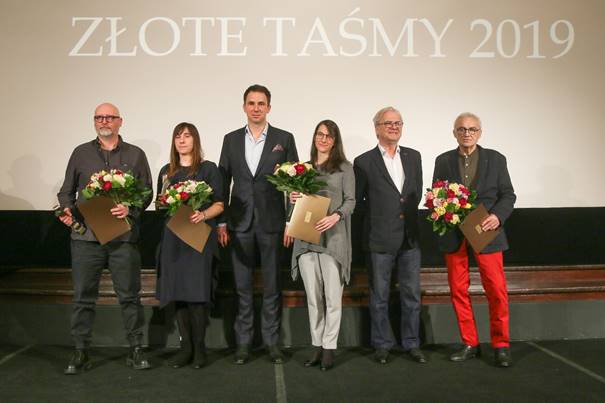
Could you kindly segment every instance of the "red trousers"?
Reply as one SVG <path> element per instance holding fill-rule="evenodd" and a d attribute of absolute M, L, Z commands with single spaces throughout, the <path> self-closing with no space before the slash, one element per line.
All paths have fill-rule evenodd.
<path fill-rule="evenodd" d="M 503 267 L 503 256 L 501 251 L 487 254 L 480 254 L 474 253 L 479 268 L 482 284 L 485 291 L 489 307 L 491 343 L 494 348 L 509 347 L 509 312 L 507 287 Z M 457 252 L 444 254 L 448 271 L 448 278 L 453 306 L 456 313 L 462 341 L 468 346 L 477 346 L 479 341 L 469 293 L 470 280 L 467 249 L 467 242 L 465 239 Z"/>

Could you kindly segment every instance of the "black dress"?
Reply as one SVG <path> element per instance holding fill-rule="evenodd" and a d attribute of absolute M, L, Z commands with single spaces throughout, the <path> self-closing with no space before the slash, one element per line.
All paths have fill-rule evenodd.
<path fill-rule="evenodd" d="M 165 225 L 161 238 L 157 261 L 158 275 L 156 286 L 156 296 L 162 307 L 173 301 L 198 302 L 212 302 L 215 283 L 214 279 L 215 263 L 218 256 L 218 245 L 215 218 L 206 221 L 213 229 L 202 253 L 200 253 L 182 241 L 170 230 Z M 184 180 L 190 180 L 205 181 L 213 190 L 212 200 L 208 205 L 202 206 L 202 210 L 209 207 L 213 202 L 223 202 L 223 188 L 221 175 L 215 163 L 208 161 L 203 161 L 196 175 L 188 176 L 186 168 L 180 170 L 172 177 L 168 179 L 171 185 Z M 161 193 L 164 175 L 166 175 L 169 165 L 165 165 L 160 171 L 158 179 L 157 195 Z"/>

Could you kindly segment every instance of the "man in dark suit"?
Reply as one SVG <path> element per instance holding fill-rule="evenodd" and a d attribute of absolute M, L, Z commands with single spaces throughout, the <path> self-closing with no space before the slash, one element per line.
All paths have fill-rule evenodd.
<path fill-rule="evenodd" d="M 494 150 L 483 148 L 476 144 L 482 135 L 481 120 L 473 113 L 463 113 L 456 118 L 453 133 L 458 143 L 459 147 L 436 157 L 433 181 L 444 180 L 464 185 L 477 191 L 476 205 L 482 203 L 490 214 L 481 224 L 483 231 L 489 231 L 499 229 L 512 212 L 516 198 L 507 168 L 506 157 Z M 495 350 L 496 365 L 508 368 L 512 363 L 509 347 L 509 322 L 508 299 L 503 263 L 502 251 L 508 249 L 508 243 L 503 228 L 500 233 L 480 254 L 474 252 L 489 305 L 491 342 Z M 445 255 L 452 301 L 457 316 L 461 338 L 465 345 L 463 349 L 451 355 L 450 360 L 460 362 L 480 355 L 479 342 L 468 289 L 470 285 L 468 263 L 467 242 L 460 231 L 456 229 L 445 234 L 439 240 L 439 248 Z"/>
<path fill-rule="evenodd" d="M 402 132 L 403 123 L 400 112 L 390 106 L 379 110 L 373 119 L 378 143 L 377 147 L 357 157 L 354 162 L 356 181 L 356 189 L 357 211 L 364 215 L 364 245 L 369 252 L 370 276 L 371 343 L 376 350 L 375 359 L 382 364 L 387 364 L 390 349 L 395 345 L 390 324 L 388 311 L 392 269 L 396 266 L 398 273 L 401 308 L 401 343 L 404 350 L 417 362 L 425 363 L 426 359 L 419 347 L 419 330 L 421 302 L 420 289 L 420 266 L 421 256 L 418 239 L 417 209 L 422 195 L 422 176 L 421 157 L 418 151 L 398 145 Z"/>
<path fill-rule="evenodd" d="M 238 300 L 238 311 L 234 325 L 237 345 L 235 361 L 238 365 L 248 362 L 250 348 L 253 338 L 253 274 L 258 246 L 262 266 L 264 287 L 261 325 L 263 341 L 267 348 L 272 362 L 278 364 L 283 362 L 283 356 L 278 346 L 281 312 L 280 255 L 281 245 L 290 246 L 293 240 L 285 235 L 285 196 L 266 180 L 266 176 L 273 173 L 277 165 L 289 161 L 297 161 L 298 157 L 293 134 L 268 125 L 267 116 L 271 108 L 271 94 L 265 86 L 254 85 L 245 90 L 243 109 L 247 116 L 247 126 L 225 135 L 220 158 L 219 167 L 224 177 L 227 205 L 223 223 L 219 225 L 218 234 L 220 244 L 225 247 L 230 240 L 229 229 L 231 236 L 231 254 Z"/>

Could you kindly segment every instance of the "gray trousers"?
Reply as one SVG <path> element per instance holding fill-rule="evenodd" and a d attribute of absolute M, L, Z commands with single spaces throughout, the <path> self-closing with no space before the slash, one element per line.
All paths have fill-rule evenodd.
<path fill-rule="evenodd" d="M 342 305 L 343 283 L 340 273 L 338 262 L 331 256 L 324 253 L 308 252 L 301 255 L 298 259 L 300 273 L 304 283 L 306 294 L 312 342 L 313 346 L 322 347 L 326 349 L 336 349 L 342 314 Z"/>
<path fill-rule="evenodd" d="M 121 306 L 122 316 L 127 338 L 131 347 L 142 344 L 143 338 L 144 314 L 139 295 L 141 285 L 140 276 L 141 258 L 136 244 L 127 242 L 113 242 L 103 245 L 95 242 L 71 240 L 72 268 L 72 278 L 74 287 L 73 308 L 71 319 L 71 332 L 76 348 L 82 349 L 89 347 L 92 336 L 92 329 L 95 316 L 96 301 L 98 297 L 100 280 L 103 269 L 107 268 L 110 270 L 114 288 Z"/>
<path fill-rule="evenodd" d="M 232 236 L 231 255 L 238 301 L 238 309 L 234 326 L 236 341 L 237 345 L 250 345 L 253 340 L 253 325 L 254 321 L 253 290 L 255 260 L 257 247 L 260 253 L 261 265 L 263 277 L 263 300 L 261 322 L 262 339 L 265 345 L 269 346 L 276 345 L 279 340 L 279 333 L 281 322 L 281 288 L 279 264 L 283 233 L 268 233 L 263 231 L 258 223 L 253 222 L 250 230 L 243 232 L 233 231 Z"/>
<path fill-rule="evenodd" d="M 370 303 L 371 329 L 371 342 L 373 347 L 388 350 L 396 344 L 392 334 L 388 311 L 392 269 L 397 267 L 400 294 L 401 314 L 401 345 L 405 351 L 419 347 L 419 333 L 421 302 L 420 273 L 421 254 L 419 248 L 413 248 L 398 251 L 397 255 L 381 253 L 370 253 L 371 264 L 370 273 Z"/>

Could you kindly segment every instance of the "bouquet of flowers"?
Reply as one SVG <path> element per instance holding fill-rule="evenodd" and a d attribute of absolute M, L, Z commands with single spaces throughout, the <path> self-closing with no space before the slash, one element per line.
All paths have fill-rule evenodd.
<path fill-rule="evenodd" d="M 185 181 L 176 183 L 167 188 L 163 194 L 158 196 L 158 208 L 168 210 L 168 215 L 173 216 L 182 204 L 187 204 L 194 210 L 199 210 L 200 208 L 211 200 L 213 189 L 204 181 L 187 180 Z"/>
<path fill-rule="evenodd" d="M 135 178 L 131 172 L 124 172 L 117 169 L 113 169 L 109 171 L 102 170 L 92 175 L 89 182 L 82 191 L 82 195 L 87 199 L 97 196 L 104 196 L 109 197 L 117 204 L 142 208 L 146 198 L 150 196 L 152 191 L 150 188 L 146 188 Z"/>
<path fill-rule="evenodd" d="M 276 167 L 273 175 L 267 175 L 267 180 L 271 183 L 275 185 L 277 190 L 288 193 L 297 192 L 308 194 L 315 194 L 320 190 L 327 185 L 325 182 L 316 180 L 318 173 L 311 164 L 302 162 L 286 162 Z"/>
<path fill-rule="evenodd" d="M 429 214 L 426 219 L 432 223 L 432 229 L 441 236 L 461 223 L 468 214 L 476 207 L 473 203 L 476 198 L 476 190 L 471 190 L 460 184 L 440 180 L 432 184 L 432 188 L 428 188 L 425 197 L 425 205 L 429 210 Z"/>

